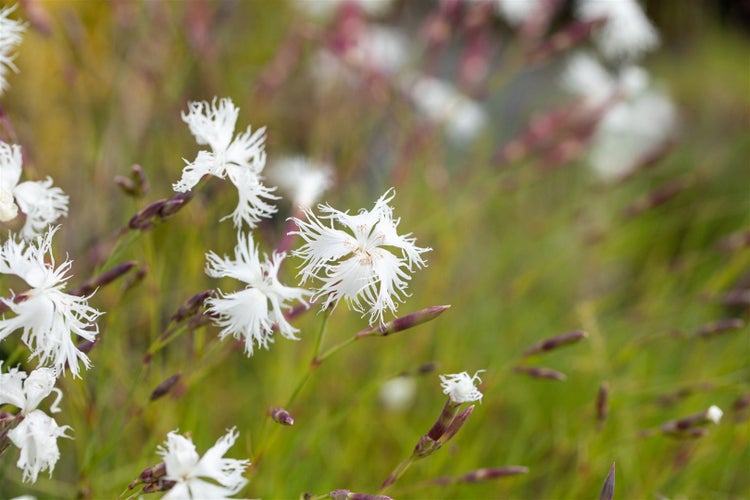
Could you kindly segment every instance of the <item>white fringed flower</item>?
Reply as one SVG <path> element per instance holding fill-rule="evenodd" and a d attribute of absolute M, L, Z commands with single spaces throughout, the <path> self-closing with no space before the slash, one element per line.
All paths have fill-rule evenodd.
<path fill-rule="evenodd" d="M 659 46 L 659 36 L 657 31 L 648 19 L 636 0 L 578 0 L 576 12 L 580 20 L 606 19 L 605 25 L 596 33 L 595 38 L 598 47 L 606 58 L 628 58 L 632 59 Z"/>
<path fill-rule="evenodd" d="M 315 291 L 314 300 L 322 300 L 323 309 L 334 308 L 342 297 L 349 306 L 364 316 L 369 314 L 369 324 L 382 323 L 385 309 L 395 313 L 397 305 L 394 299 L 402 301 L 414 267 L 421 268 L 427 266 L 421 254 L 432 249 L 416 247 L 416 238 L 409 238 L 410 234 L 398 235 L 397 229 L 400 219 L 393 219 L 393 209 L 387 204 L 394 198 L 395 190 L 389 189 L 376 203 L 371 212 L 363 209 L 356 215 L 350 215 L 326 205 L 319 205 L 319 210 L 325 214 L 319 218 L 309 211 L 304 212 L 307 220 L 293 219 L 299 229 L 291 234 L 299 234 L 306 243 L 294 253 L 305 260 L 300 273 L 303 285 L 310 277 L 322 281 L 322 285 Z M 334 222 L 348 230 L 335 229 Z M 325 224 L 319 219 L 328 219 L 330 226 Z"/>
<path fill-rule="evenodd" d="M 52 228 L 42 237 L 28 243 L 10 238 L 0 246 L 0 273 L 16 275 L 25 281 L 30 287 L 17 302 L 15 293 L 10 299 L 0 299 L 16 316 L 11 318 L 1 317 L 0 322 L 0 341 L 19 329 L 23 331 L 21 339 L 31 350 L 32 358 L 36 357 L 42 365 L 52 364 L 60 374 L 68 367 L 74 376 L 79 376 L 79 360 L 87 369 L 91 364 L 86 354 L 78 350 L 71 337 L 71 333 L 88 341 L 93 341 L 98 333 L 98 327 L 95 322 L 102 313 L 87 305 L 88 297 L 71 296 L 62 291 L 72 262 L 67 260 L 56 268 L 51 249 L 52 240 L 57 228 Z M 49 265 L 44 258 L 48 255 L 50 260 Z"/>
<path fill-rule="evenodd" d="M 475 381 L 481 383 L 481 380 L 478 374 L 486 370 L 479 370 L 472 377 L 466 372 L 462 372 L 458 374 L 440 375 L 441 385 L 443 389 L 443 393 L 449 396 L 452 403 L 459 404 L 466 402 L 481 401 L 484 395 L 475 387 Z"/>
<path fill-rule="evenodd" d="M 166 443 L 158 448 L 158 452 L 163 458 L 166 469 L 165 479 L 177 482 L 165 495 L 163 499 L 222 499 L 238 493 L 248 482 L 243 476 L 244 471 L 250 464 L 249 460 L 222 458 L 239 436 L 236 428 L 232 428 L 222 437 L 200 458 L 193 443 L 190 439 L 178 434 L 174 431 L 168 433 Z"/>
<path fill-rule="evenodd" d="M 318 162 L 299 156 L 283 157 L 272 163 L 271 167 L 268 172 L 269 179 L 281 190 L 288 195 L 296 207 L 305 210 L 311 207 L 318 199 L 333 184 L 333 170 L 330 165 Z"/>
<path fill-rule="evenodd" d="M 435 125 L 443 127 L 450 139 L 459 144 L 465 144 L 470 142 L 480 134 L 487 124 L 488 120 L 487 113 L 479 104 L 460 92 L 448 83 L 428 76 L 421 75 L 403 78 L 401 86 L 407 97 L 411 100 L 418 112 Z"/>
<path fill-rule="evenodd" d="M 18 207 L 26 214 L 26 221 L 21 231 L 21 236 L 28 240 L 40 235 L 54 222 L 61 216 L 67 216 L 68 210 L 68 197 L 60 188 L 52 186 L 52 179 L 48 177 L 45 181 L 27 181 L 19 183 L 22 169 L 22 155 L 20 145 L 8 144 L 0 141 L 0 221 L 8 221 L 14 219 L 18 214 Z"/>
<path fill-rule="evenodd" d="M 294 334 L 298 331 L 284 318 L 283 309 L 292 307 L 288 303 L 295 300 L 306 304 L 304 298 L 310 293 L 303 289 L 285 286 L 280 283 L 277 275 L 285 254 L 274 253 L 270 260 L 264 255 L 264 263 L 260 261 L 257 247 L 254 243 L 250 234 L 246 236 L 240 233 L 235 250 L 235 260 L 231 260 L 227 257 L 221 258 L 213 252 L 206 254 L 207 262 L 206 273 L 213 278 L 228 277 L 239 280 L 247 284 L 244 290 L 226 294 L 219 290 L 220 297 L 207 299 L 208 312 L 217 316 L 216 323 L 223 328 L 219 335 L 222 339 L 228 336 L 244 340 L 246 353 L 251 356 L 255 346 L 266 348 L 274 341 L 273 332 L 275 327 L 285 338 L 298 339 Z"/>
<path fill-rule="evenodd" d="M 577 54 L 570 60 L 562 78 L 563 87 L 584 98 L 584 105 L 595 113 L 598 107 L 604 106 L 604 113 L 597 126 L 588 154 L 589 163 L 603 180 L 613 180 L 625 175 L 646 156 L 660 147 L 674 134 L 677 124 L 677 114 L 673 104 L 667 95 L 652 85 L 648 73 L 642 68 L 635 66 L 625 66 L 615 78 L 598 62 L 589 55 Z"/>
<path fill-rule="evenodd" d="M 7 86 L 6 76 L 9 69 L 17 73 L 17 69 L 13 62 L 15 57 L 12 52 L 21 42 L 22 38 L 22 34 L 25 29 L 24 25 L 18 21 L 12 19 L 8 16 L 15 10 L 15 6 L 0 8 L 0 95 L 2 95 Z"/>
<path fill-rule="evenodd" d="M 39 368 L 28 374 L 13 367 L 8 373 L 2 373 L 2 361 L 0 361 L 0 405 L 10 404 L 20 408 L 20 422 L 8 432 L 8 438 L 21 451 L 16 465 L 23 470 L 23 481 L 36 482 L 39 472 L 49 470 L 50 476 L 60 455 L 57 443 L 57 437 L 70 437 L 64 434 L 70 426 L 59 426 L 55 420 L 37 408 L 41 401 L 53 392 L 57 392 L 57 397 L 50 407 L 50 412 L 55 413 L 60 411 L 58 404 L 63 394 L 59 389 L 54 388 L 57 372 L 49 368 Z"/>
<path fill-rule="evenodd" d="M 181 180 L 173 185 L 174 191 L 183 192 L 191 190 L 204 175 L 212 175 L 223 179 L 228 177 L 238 190 L 239 202 L 233 213 L 221 220 L 231 217 L 235 226 L 240 227 L 243 222 L 253 227 L 263 218 L 269 217 L 276 212 L 276 207 L 268 202 L 279 198 L 272 194 L 275 188 L 270 188 L 262 184 L 261 174 L 266 162 L 265 143 L 265 126 L 253 132 L 249 125 L 245 132 L 234 136 L 234 132 L 239 110 L 228 97 L 217 101 L 215 97 L 212 102 L 190 102 L 188 114 L 181 114 L 199 145 L 208 145 L 212 151 L 200 151 L 193 162 L 186 161 L 187 165 L 183 170 Z"/>

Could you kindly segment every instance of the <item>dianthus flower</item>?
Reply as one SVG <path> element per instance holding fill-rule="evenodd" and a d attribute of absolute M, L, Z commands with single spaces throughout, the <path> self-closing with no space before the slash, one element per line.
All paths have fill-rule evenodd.
<path fill-rule="evenodd" d="M 8 438 L 21 451 L 16 465 L 23 470 L 22 480 L 36 482 L 39 472 L 49 470 L 50 476 L 60 455 L 57 443 L 57 437 L 70 437 L 64 434 L 70 426 L 59 426 L 53 418 L 37 408 L 41 401 L 54 391 L 57 393 L 57 398 L 50 407 L 50 412 L 55 413 L 60 411 L 58 404 L 62 395 L 59 389 L 54 388 L 57 372 L 49 368 L 39 368 L 28 374 L 13 367 L 8 373 L 2 373 L 2 361 L 0 361 L 0 405 L 10 404 L 20 408 L 19 416 L 20 422 L 8 432 Z"/>
<path fill-rule="evenodd" d="M 276 212 L 276 207 L 267 201 L 279 198 L 272 194 L 275 188 L 264 187 L 260 174 L 266 163 L 265 144 L 265 126 L 253 132 L 250 126 L 244 133 L 234 136 L 234 132 L 239 110 L 228 97 L 217 101 L 215 97 L 212 102 L 190 102 L 188 114 L 181 114 L 199 145 L 208 145 L 212 151 L 200 151 L 193 162 L 188 162 L 182 173 L 182 179 L 173 185 L 174 191 L 183 192 L 191 190 L 203 176 L 209 174 L 223 179 L 228 177 L 238 190 L 239 202 L 233 213 L 221 220 L 231 217 L 235 226 L 239 227 L 243 222 L 254 228 L 260 219 L 269 217 Z"/>
<path fill-rule="evenodd" d="M 0 319 L 0 341 L 19 329 L 23 331 L 21 340 L 32 350 L 32 358 L 37 357 L 41 365 L 52 364 L 61 374 L 68 367 L 74 376 L 79 376 L 79 360 L 87 368 L 91 365 L 88 357 L 77 348 L 71 337 L 71 333 L 88 341 L 93 341 L 98 332 L 98 327 L 95 322 L 102 313 L 87 304 L 88 298 L 67 294 L 61 290 L 69 278 L 67 274 L 72 264 L 67 260 L 56 268 L 51 249 L 52 240 L 57 228 L 52 228 L 42 237 L 28 243 L 10 238 L 0 246 L 0 273 L 16 275 L 25 281 L 31 288 L 19 295 L 14 294 L 10 299 L 0 298 L 1 302 L 17 316 Z M 51 263 L 44 261 L 48 253 Z"/>
<path fill-rule="evenodd" d="M 310 293 L 303 289 L 285 286 L 280 283 L 277 275 L 285 254 L 274 253 L 270 260 L 264 255 L 264 263 L 259 260 L 258 248 L 254 244 L 251 236 L 238 233 L 238 242 L 235 248 L 235 261 L 227 257 L 221 258 L 213 252 L 206 254 L 207 261 L 206 273 L 213 278 L 228 277 L 239 280 L 247 284 L 246 288 L 240 291 L 226 294 L 219 290 L 220 297 L 207 299 L 208 312 L 217 317 L 216 323 L 223 328 L 220 334 L 222 339 L 230 335 L 237 339 L 244 338 L 246 354 L 253 355 L 254 344 L 267 349 L 273 341 L 273 332 L 275 327 L 286 338 L 297 339 L 294 334 L 298 331 L 284 317 L 283 308 L 289 308 L 288 302 L 297 300 L 304 303 L 304 298 Z"/>
<path fill-rule="evenodd" d="M 314 293 L 313 300 L 323 299 L 323 309 L 334 308 L 343 297 L 350 307 L 364 316 L 369 314 L 369 324 L 382 323 L 385 309 L 395 313 L 397 305 L 394 299 L 402 301 L 414 267 L 421 268 L 427 266 L 421 254 L 432 249 L 416 247 L 416 238 L 409 238 L 410 234 L 398 235 L 397 229 L 400 219 L 393 219 L 393 210 L 388 204 L 394 197 L 395 191 L 391 189 L 380 197 L 371 211 L 363 209 L 356 215 L 350 215 L 326 205 L 319 205 L 319 210 L 325 214 L 318 218 L 309 210 L 305 212 L 306 220 L 293 219 L 299 229 L 292 234 L 298 234 L 306 243 L 294 253 L 305 260 L 300 272 L 302 284 L 312 277 L 322 281 L 322 285 Z M 335 229 L 334 223 L 342 226 L 347 230 Z M 321 219 L 328 220 L 331 226 L 324 224 Z"/>
<path fill-rule="evenodd" d="M 222 437 L 200 458 L 197 452 L 194 443 L 188 438 L 178 434 L 174 431 L 168 433 L 166 442 L 158 450 L 166 467 L 165 479 L 177 482 L 162 498 L 167 499 L 222 499 L 238 493 L 248 482 L 242 475 L 244 471 L 250 464 L 249 460 L 228 459 L 222 457 L 234 443 L 239 435 L 233 427 Z"/>
<path fill-rule="evenodd" d="M 466 372 L 462 372 L 458 374 L 440 375 L 441 384 L 444 394 L 448 395 L 451 401 L 456 404 L 460 404 L 466 402 L 481 401 L 483 395 L 474 385 L 475 380 L 481 384 L 481 378 L 477 375 L 485 370 L 478 370 L 472 377 Z"/>
<path fill-rule="evenodd" d="M 52 223 L 62 216 L 67 216 L 68 210 L 68 197 L 59 187 L 52 187 L 52 179 L 48 177 L 45 181 L 27 181 L 19 183 L 22 169 L 22 158 L 21 147 L 15 144 L 11 145 L 0 141 L 0 221 L 8 221 L 14 219 L 18 214 L 19 207 L 26 215 L 26 221 L 20 233 L 23 238 L 28 240 L 42 234 L 48 227 Z"/>
<path fill-rule="evenodd" d="M 0 96 L 7 87 L 6 75 L 9 69 L 17 72 L 17 70 L 13 62 L 14 56 L 12 52 L 16 46 L 20 44 L 22 39 L 22 34 L 25 29 L 23 24 L 10 18 L 9 15 L 15 10 L 15 6 L 0 8 Z"/>

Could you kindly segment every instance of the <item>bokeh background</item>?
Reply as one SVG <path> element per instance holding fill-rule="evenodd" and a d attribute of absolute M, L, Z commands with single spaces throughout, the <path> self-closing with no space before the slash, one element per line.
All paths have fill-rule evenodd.
<path fill-rule="evenodd" d="M 0 459 L 1 498 L 28 492 L 40 498 L 114 498 L 146 467 L 157 463 L 156 447 L 172 429 L 191 433 L 200 451 L 207 449 L 226 428 L 237 425 L 242 437 L 227 455 L 254 459 L 246 497 L 297 498 L 304 492 L 323 494 L 337 488 L 372 493 L 432 425 L 444 402 L 437 374 L 482 370 L 484 399 L 458 435 L 442 451 L 414 465 L 388 493 L 398 498 L 579 498 L 596 496 L 613 461 L 617 467 L 617 498 L 742 498 L 750 494 L 750 401 L 750 330 L 745 326 L 704 338 L 696 335 L 707 323 L 730 318 L 746 323 L 750 309 L 750 50 L 747 2 L 647 2 L 644 6 L 663 43 L 640 62 L 673 103 L 678 117 L 663 148 L 624 178 L 604 179 L 587 165 L 588 137 L 557 130 L 510 159 L 501 154 L 534 121 L 563 105 L 580 106 L 559 82 L 568 55 L 588 39 L 535 61 L 526 57 L 534 45 L 501 17 L 458 10 L 436 36 L 437 1 L 396 1 L 371 17 L 346 5 L 323 16 L 289 1 L 21 1 L 15 15 L 29 23 L 0 107 L 11 126 L 4 136 L 24 146 L 26 179 L 50 177 L 71 196 L 70 213 L 56 239 L 56 254 L 74 259 L 72 286 L 113 263 L 136 260 L 143 280 L 124 279 L 98 291 L 91 303 L 108 313 L 100 321 L 101 339 L 90 355 L 95 366 L 80 380 L 63 379 L 63 410 L 57 421 L 73 426 L 75 440 L 60 440 L 62 457 L 52 477 L 23 486 L 12 449 Z M 233 185 L 216 179 L 204 181 L 184 210 L 147 232 L 126 231 L 117 249 L 111 245 L 134 213 L 156 199 L 169 198 L 183 166 L 199 149 L 180 116 L 189 101 L 216 97 L 230 97 L 241 109 L 237 128 L 266 126 L 269 164 L 292 154 L 333 166 L 335 183 L 320 199 L 341 210 L 367 208 L 390 186 L 396 186 L 395 213 L 421 246 L 430 246 L 429 267 L 416 273 L 399 314 L 442 303 L 453 306 L 437 320 L 391 337 L 359 341 L 320 365 L 293 405 L 294 427 L 274 429 L 265 409 L 283 404 L 306 371 L 322 316 L 312 310 L 293 320 L 303 338 L 298 343 L 282 339 L 248 359 L 232 342 L 219 342 L 211 324 L 179 336 L 145 366 L 144 355 L 182 303 L 200 290 L 238 286 L 204 276 L 205 252 L 230 253 L 236 241 L 230 221 L 218 222 L 237 203 Z M 408 43 L 397 50 L 405 69 L 450 81 L 482 109 L 485 121 L 478 131 L 451 133 L 451 122 L 429 122 L 402 91 L 395 76 L 364 70 L 362 61 L 335 55 L 358 30 L 373 24 L 398 29 Z M 714 403 L 725 411 L 724 420 L 697 440 L 641 432 L 669 421 L 702 411 Z M 527 465 L 529 474 L 485 483 L 437 487 L 422 484 L 431 479 L 501 465 Z M 383 382 L 432 362 L 435 371 L 409 376 L 415 390 L 402 407 L 389 407 L 379 396 Z M 527 362 L 519 356 L 533 342 L 571 330 L 587 331 L 588 339 Z M 262 251 L 270 253 L 281 239 L 292 205 L 284 199 L 277 215 L 255 231 Z M 327 342 L 341 341 L 368 325 L 342 304 L 330 318 Z M 124 194 L 113 178 L 128 175 L 133 164 L 143 166 L 151 190 L 139 199 Z M 484 34 L 486 75 L 474 81 L 466 67 L 476 29 Z M 517 365 L 544 365 L 568 375 L 565 381 L 538 379 L 514 372 Z M 541 43 L 573 21 L 573 5 L 565 2 L 536 43 Z M 182 379 L 169 395 L 149 403 L 151 390 L 176 372 Z M 602 383 L 610 385 L 609 417 L 598 421 L 595 400 Z M 297 260 L 289 259 L 281 273 L 288 284 L 295 282 Z M 430 36 L 441 38 L 440 50 L 429 50 Z"/>

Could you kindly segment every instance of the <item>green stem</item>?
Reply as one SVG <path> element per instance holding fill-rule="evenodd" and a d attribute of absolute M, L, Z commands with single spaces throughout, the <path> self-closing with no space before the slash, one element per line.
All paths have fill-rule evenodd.
<path fill-rule="evenodd" d="M 377 493 L 377 494 L 381 494 L 398 480 L 402 476 L 415 460 L 415 456 L 413 453 L 408 458 L 400 463 L 389 476 L 383 484 Z"/>

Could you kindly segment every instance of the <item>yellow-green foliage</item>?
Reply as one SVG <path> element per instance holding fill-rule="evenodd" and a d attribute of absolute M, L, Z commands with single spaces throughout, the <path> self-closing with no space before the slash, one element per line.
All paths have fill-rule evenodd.
<path fill-rule="evenodd" d="M 399 498 L 595 498 L 612 463 L 617 462 L 617 498 L 737 498 L 750 492 L 750 428 L 747 411 L 733 410 L 734 401 L 750 392 L 750 332 L 747 327 L 705 340 L 690 336 L 702 325 L 728 316 L 748 320 L 748 307 L 723 307 L 719 297 L 733 289 L 750 289 L 750 247 L 723 252 L 718 243 L 729 234 L 750 229 L 750 159 L 747 39 L 721 32 L 710 23 L 678 54 L 668 45 L 648 62 L 675 98 L 683 118 L 677 143 L 663 159 L 622 183 L 604 184 L 580 160 L 547 170 L 537 160 L 496 167 L 491 156 L 528 117 L 504 117 L 510 106 L 495 106 L 489 131 L 469 147 L 452 146 L 437 129 L 425 129 L 404 99 L 377 83 L 320 94 L 307 71 L 323 29 L 276 1 L 41 2 L 48 31 L 29 25 L 0 105 L 25 151 L 27 178 L 50 177 L 71 196 L 70 213 L 55 241 L 56 253 L 74 260 L 71 287 L 115 263 L 134 260 L 146 273 L 142 281 L 126 289 L 129 276 L 99 290 L 90 303 L 107 313 L 100 319 L 101 339 L 90 355 L 94 366 L 76 381 L 67 376 L 58 383 L 65 395 L 57 422 L 74 427 L 73 440 L 59 440 L 62 456 L 51 479 L 44 473 L 35 485 L 22 484 L 13 448 L 0 457 L 0 498 L 29 493 L 41 498 L 115 498 L 145 468 L 160 461 L 155 449 L 172 429 L 190 433 L 201 452 L 235 424 L 241 436 L 227 456 L 253 460 L 245 497 L 298 498 L 304 491 L 320 495 L 339 488 L 372 494 L 431 426 L 445 402 L 437 374 L 482 370 L 484 399 L 455 438 L 433 456 L 414 464 L 387 493 Z M 128 232 L 115 250 L 111 246 L 134 213 L 156 199 L 169 197 L 186 159 L 192 160 L 199 149 L 180 116 L 188 100 L 208 100 L 228 96 L 240 107 L 239 128 L 268 126 L 268 159 L 291 153 L 322 159 L 336 165 L 336 183 L 323 200 L 341 210 L 367 208 L 391 185 L 396 185 L 395 214 L 420 245 L 432 247 L 427 268 L 416 273 L 399 314 L 442 303 L 453 306 L 436 320 L 390 337 L 363 339 L 335 354 L 316 369 L 289 409 L 296 425 L 283 428 L 267 419 L 267 408 L 284 405 L 308 368 L 323 315 L 311 310 L 292 322 L 301 330 L 299 343 L 280 338 L 248 359 L 231 341 L 219 342 L 213 325 L 177 337 L 144 364 L 144 356 L 182 303 L 197 292 L 213 288 L 234 289 L 240 284 L 206 277 L 205 252 L 231 253 L 236 240 L 231 221 L 217 222 L 237 203 L 234 186 L 216 179 L 204 180 L 187 207 L 149 232 Z M 536 341 L 571 330 L 586 330 L 588 339 L 529 361 L 566 373 L 566 382 L 536 379 L 513 372 L 523 350 Z M 407 412 L 385 411 L 378 399 L 379 386 L 394 375 L 435 361 L 438 371 L 416 377 L 418 392 Z M 714 405 L 725 409 L 725 419 L 700 439 L 688 440 L 640 433 Z M 413 487 L 436 477 L 460 475 L 480 467 L 527 465 L 529 474 L 472 485 Z M 346 339 L 368 324 L 341 303 L 330 317 L 324 348 Z M 301 40 L 299 60 L 279 84 L 269 86 L 269 66 L 292 30 Z M 687 187 L 664 204 L 630 218 L 622 215 L 631 202 L 678 178 Z M 136 163 L 147 173 L 152 190 L 137 201 L 125 195 L 112 180 Z M 291 206 L 282 200 L 278 215 L 255 231 L 262 252 L 271 252 L 281 237 Z M 609 418 L 598 426 L 595 408 L 596 391 L 605 380 L 611 388 Z M 151 403 L 148 395 L 163 379 L 181 372 L 177 390 Z M 298 260 L 288 259 L 280 275 L 293 284 Z M 518 75 L 500 66 L 497 77 L 510 86 Z M 0 345 L 0 359 L 14 351 L 11 337 Z M 658 398 L 685 389 L 683 396 L 666 405 Z"/>

